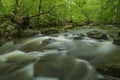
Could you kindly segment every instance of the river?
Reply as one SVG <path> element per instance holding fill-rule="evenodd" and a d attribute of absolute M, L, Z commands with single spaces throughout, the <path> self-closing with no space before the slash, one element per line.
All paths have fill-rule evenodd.
<path fill-rule="evenodd" d="M 0 47 L 0 80 L 110 80 L 107 78 L 103 76 L 105 75 L 99 74 L 96 70 L 96 66 L 99 64 L 103 63 L 105 58 L 109 55 L 114 53 L 119 54 L 120 50 L 120 47 L 112 43 L 113 39 L 107 40 L 99 39 L 95 39 L 88 37 L 87 32 L 92 31 L 97 31 L 97 29 L 84 29 L 86 30 L 81 30 L 69 31 L 65 33 L 56 34 L 48 35 L 41 36 L 37 35 L 22 41 L 19 40 L 17 43 L 12 41 L 7 43 Z M 105 33 L 107 32 L 104 30 L 99 30 L 100 32 Z M 109 79 L 112 80 L 114 79 Z"/>

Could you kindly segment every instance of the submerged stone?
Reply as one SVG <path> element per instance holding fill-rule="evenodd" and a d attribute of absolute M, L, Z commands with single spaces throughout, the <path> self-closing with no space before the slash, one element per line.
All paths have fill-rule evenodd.
<path fill-rule="evenodd" d="M 96 73 L 92 66 L 86 61 L 84 60 L 71 58 L 71 57 L 64 56 L 57 54 L 49 54 L 51 55 L 47 55 L 43 57 L 35 63 L 34 68 L 34 76 L 37 77 L 41 76 L 42 77 L 46 77 L 59 78 L 61 80 L 96 80 Z"/>

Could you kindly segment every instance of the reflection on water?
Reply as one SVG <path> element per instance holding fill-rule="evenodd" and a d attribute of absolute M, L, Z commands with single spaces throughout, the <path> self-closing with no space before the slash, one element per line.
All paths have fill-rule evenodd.
<path fill-rule="evenodd" d="M 94 68 L 97 64 L 101 63 L 102 61 L 106 56 L 107 55 L 114 53 L 119 53 L 120 51 L 119 47 L 115 45 L 113 45 L 111 41 L 100 41 L 93 39 L 90 38 L 86 36 L 83 38 L 79 40 L 74 40 L 74 37 L 76 37 L 75 32 L 74 34 L 70 33 L 66 34 L 61 34 L 55 37 L 46 36 L 38 37 L 31 38 L 30 40 L 23 42 L 20 44 L 15 44 L 12 42 L 7 43 L 1 47 L 0 48 L 0 80 L 96 80 L 97 78 L 97 73 Z M 57 54 L 57 56 L 55 56 L 52 54 Z M 81 32 L 84 34 L 85 34 L 85 32 Z M 78 31 L 77 34 L 79 34 Z M 37 76 L 34 75 L 36 74 Z"/>

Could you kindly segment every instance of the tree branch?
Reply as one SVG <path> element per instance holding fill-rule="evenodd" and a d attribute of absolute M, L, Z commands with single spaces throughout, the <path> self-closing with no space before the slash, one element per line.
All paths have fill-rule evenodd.
<path fill-rule="evenodd" d="M 19 5 L 20 6 L 23 4 L 24 0 L 22 0 Z"/>
<path fill-rule="evenodd" d="M 29 11 L 33 6 L 34 2 L 34 0 L 33 0 L 32 5 L 27 9 L 23 12 L 20 14 L 22 15 Z"/>
<path fill-rule="evenodd" d="M 31 16 L 28 18 L 36 17 L 37 16 L 46 14 L 50 12 L 54 9 L 55 5 L 53 5 L 48 11 L 41 13 Z"/>

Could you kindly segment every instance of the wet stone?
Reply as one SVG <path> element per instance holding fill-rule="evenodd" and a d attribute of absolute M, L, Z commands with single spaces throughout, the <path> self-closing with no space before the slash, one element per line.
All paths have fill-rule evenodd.
<path fill-rule="evenodd" d="M 91 31 L 87 33 L 88 37 L 90 37 L 96 39 L 101 39 L 101 33 L 97 31 Z"/>
<path fill-rule="evenodd" d="M 64 48 L 63 48 L 56 49 L 59 51 L 63 51 L 67 49 Z"/>
<path fill-rule="evenodd" d="M 44 35 L 40 33 L 34 36 L 35 37 L 43 37 Z"/>
<path fill-rule="evenodd" d="M 81 40 L 83 38 L 81 37 L 77 36 L 79 37 L 75 37 L 72 39 L 77 40 Z"/>
<path fill-rule="evenodd" d="M 114 38 L 113 40 L 113 44 L 118 45 L 120 45 L 120 38 Z"/>
<path fill-rule="evenodd" d="M 118 53 L 113 53 L 107 56 L 106 57 L 101 63 L 102 64 L 98 64 L 97 67 L 97 71 L 104 74 L 115 77 L 120 78 L 120 54 Z M 116 78 L 115 80 L 117 80 Z M 118 78 L 118 80 L 119 80 L 119 79 Z"/>
<path fill-rule="evenodd" d="M 0 41 L 0 46 L 1 46 L 8 42 L 8 40 L 4 38 L 1 38 Z"/>
<path fill-rule="evenodd" d="M 82 38 L 86 36 L 83 34 L 76 34 L 79 35 L 73 38 L 75 40 L 79 40 L 84 39 Z"/>
<path fill-rule="evenodd" d="M 43 46 L 44 45 L 46 45 L 56 41 L 55 39 L 49 38 L 42 41 Z"/>
<path fill-rule="evenodd" d="M 108 34 L 103 34 L 102 33 L 101 38 L 105 40 L 109 40 L 110 38 Z"/>
<path fill-rule="evenodd" d="M 43 57 L 34 64 L 34 76 L 36 77 L 40 76 L 45 77 L 52 77 L 56 78 L 56 77 L 60 79 L 61 80 L 67 80 L 69 77 L 69 80 L 80 80 L 78 79 L 85 80 L 96 80 L 96 72 L 94 72 L 94 70 L 91 65 L 86 62 L 86 61 L 78 59 L 75 59 L 71 57 L 63 56 L 59 54 L 52 54 L 50 55 L 50 54 Z M 88 77 L 87 77 L 88 75 L 92 75 Z M 84 78 L 86 79 L 83 79 Z"/>
<path fill-rule="evenodd" d="M 56 28 L 53 28 L 46 30 L 40 32 L 43 34 L 47 35 L 52 34 L 59 33 L 59 32 Z"/>
<path fill-rule="evenodd" d="M 110 40 L 110 36 L 108 34 L 96 31 L 91 31 L 87 33 L 88 37 L 95 39 L 101 39 L 106 40 Z"/>

